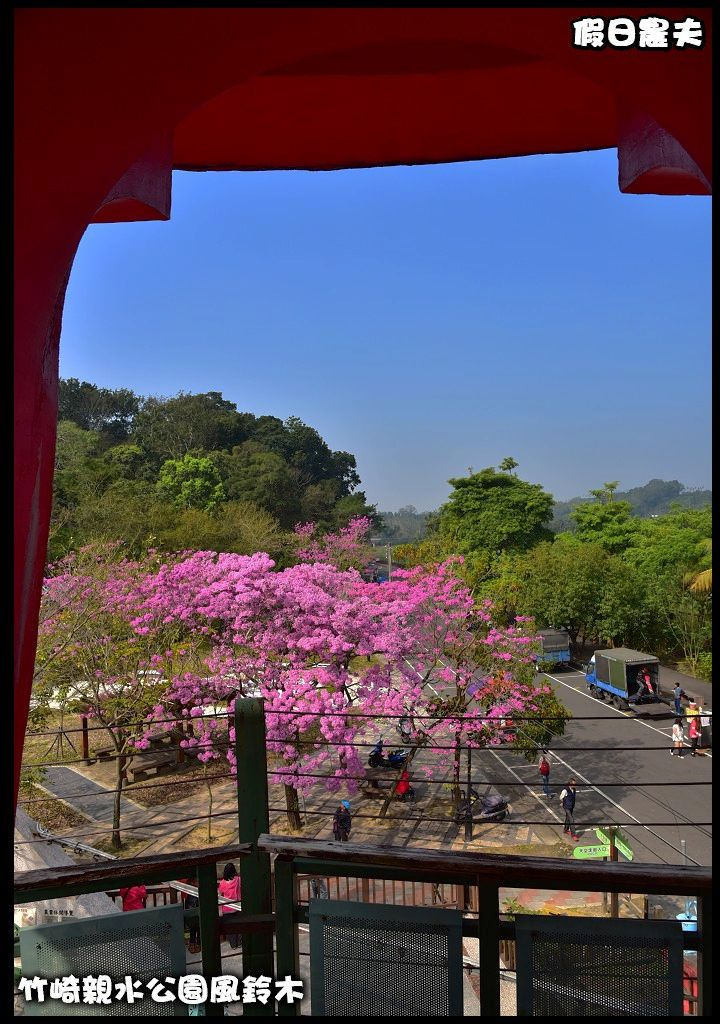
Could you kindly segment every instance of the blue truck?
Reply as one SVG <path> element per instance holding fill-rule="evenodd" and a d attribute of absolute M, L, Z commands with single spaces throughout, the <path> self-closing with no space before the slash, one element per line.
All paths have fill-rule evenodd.
<path fill-rule="evenodd" d="M 621 647 L 595 651 L 586 668 L 586 680 L 590 695 L 597 699 L 606 700 L 620 710 L 628 710 L 639 705 L 665 703 L 659 691 L 659 658 L 627 648 Z"/>
<path fill-rule="evenodd" d="M 570 649 L 570 638 L 567 630 L 554 628 L 537 631 L 541 641 L 541 651 L 537 656 L 535 666 L 537 671 L 551 671 L 563 667 L 570 667 L 571 654 Z"/>

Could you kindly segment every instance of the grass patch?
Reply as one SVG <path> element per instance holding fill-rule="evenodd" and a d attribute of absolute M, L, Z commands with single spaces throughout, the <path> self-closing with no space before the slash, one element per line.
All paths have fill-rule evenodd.
<path fill-rule="evenodd" d="M 90 837 L 88 844 L 99 850 L 107 853 L 116 855 L 124 859 L 138 856 L 150 845 L 155 841 L 154 839 L 142 838 L 124 838 L 122 841 L 122 846 L 120 850 L 115 849 L 112 845 L 112 839 L 109 831 L 107 836 L 103 836 L 99 838 L 94 837 Z"/>
<path fill-rule="evenodd" d="M 51 831 L 59 832 L 82 825 L 87 824 L 88 819 L 69 805 L 45 792 L 37 785 L 30 783 L 23 783 L 20 787 L 20 798 L 19 802 L 29 817 Z"/>
<path fill-rule="evenodd" d="M 174 804 L 186 797 L 196 794 L 205 796 L 207 801 L 207 789 L 204 766 L 193 759 L 178 767 L 172 774 L 125 786 L 122 793 L 132 799 L 142 806 L 147 808 Z M 210 763 L 207 772 L 208 776 L 224 776 L 230 773 L 230 765 L 224 759 Z M 213 789 L 225 782 L 233 782 L 229 779 L 219 779 L 211 783 Z"/>
<path fill-rule="evenodd" d="M 24 739 L 22 764 L 27 770 L 24 774 L 34 781 L 39 781 L 42 774 L 42 769 L 33 767 L 37 762 L 50 762 L 54 764 L 61 764 L 79 760 L 82 756 L 81 715 L 65 712 L 53 711 L 48 715 L 46 723 L 37 730 L 30 729 Z M 65 734 L 60 733 L 61 727 Z"/>

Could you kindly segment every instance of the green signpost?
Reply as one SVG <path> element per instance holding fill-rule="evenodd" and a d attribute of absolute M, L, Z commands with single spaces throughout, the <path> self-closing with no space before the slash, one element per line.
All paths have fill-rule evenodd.
<path fill-rule="evenodd" d="M 600 845 L 575 847 L 573 851 L 573 857 L 579 859 L 602 858 L 610 857 L 610 845 Z"/>
<path fill-rule="evenodd" d="M 633 860 L 634 855 L 628 840 L 620 830 L 616 828 L 615 833 L 615 848 L 629 860 Z M 595 830 L 596 837 L 603 843 L 610 844 L 611 839 L 607 831 L 597 827 Z"/>

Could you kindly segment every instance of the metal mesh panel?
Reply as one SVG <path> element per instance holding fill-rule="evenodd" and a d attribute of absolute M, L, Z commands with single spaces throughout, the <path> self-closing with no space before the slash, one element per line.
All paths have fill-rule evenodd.
<path fill-rule="evenodd" d="M 562 919 L 520 914 L 516 919 L 518 1016 L 682 1016 L 682 928 L 678 922 L 593 919 Z"/>
<path fill-rule="evenodd" d="M 22 972 L 25 977 L 59 978 L 73 975 L 81 980 L 87 976 L 108 975 L 115 980 L 124 980 L 126 975 L 143 982 L 156 978 L 164 982 L 166 977 L 178 977 L 186 973 L 185 948 L 183 934 L 183 908 L 181 904 L 97 917 L 20 930 Z M 74 1016 L 105 1015 L 128 1016 L 187 1016 L 187 1006 L 178 1002 L 155 1003 L 145 991 L 144 998 L 131 1003 L 113 999 L 110 1004 L 63 1003 L 59 1000 L 25 1002 L 24 1015 L 53 1016 Z"/>
<path fill-rule="evenodd" d="M 310 902 L 311 999 L 313 1016 L 462 1016 L 462 916 L 460 911 L 431 908 L 415 908 L 325 900 Z"/>

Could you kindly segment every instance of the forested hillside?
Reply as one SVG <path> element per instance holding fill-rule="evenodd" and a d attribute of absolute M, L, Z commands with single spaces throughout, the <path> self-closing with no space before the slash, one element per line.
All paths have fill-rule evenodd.
<path fill-rule="evenodd" d="M 687 488 L 677 480 L 667 481 L 652 478 L 647 484 L 615 493 L 615 500 L 628 502 L 636 516 L 644 518 L 668 513 L 673 504 L 688 508 L 698 509 L 712 503 L 712 491 L 699 488 Z M 576 497 L 565 501 L 555 502 L 553 519 L 549 527 L 555 532 L 574 528 L 570 514 L 572 509 L 586 501 L 587 497 Z"/>
<path fill-rule="evenodd" d="M 257 416 L 240 410 L 218 392 L 144 398 L 127 389 L 110 390 L 73 378 L 60 381 L 58 434 L 50 556 L 51 560 L 91 540 L 122 538 L 133 553 L 152 545 L 166 549 L 209 548 L 246 553 L 263 550 L 280 557 L 285 549 L 285 535 L 299 522 L 316 522 L 321 529 L 336 529 L 360 514 L 378 520 L 376 509 L 366 503 L 353 454 L 332 450 L 316 430 L 295 417 Z"/>

